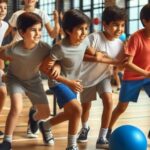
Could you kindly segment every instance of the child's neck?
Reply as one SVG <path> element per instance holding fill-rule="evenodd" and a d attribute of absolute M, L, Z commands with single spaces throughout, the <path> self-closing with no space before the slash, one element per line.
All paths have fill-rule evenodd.
<path fill-rule="evenodd" d="M 144 35 L 148 38 L 150 38 L 150 30 L 145 28 L 144 31 Z"/>
<path fill-rule="evenodd" d="M 32 50 L 36 45 L 35 43 L 31 44 L 29 44 L 25 42 L 24 41 L 23 47 L 28 50 Z"/>
<path fill-rule="evenodd" d="M 32 12 L 36 9 L 35 8 L 34 6 L 31 7 L 25 6 L 24 9 L 26 12 Z"/>
<path fill-rule="evenodd" d="M 110 36 L 106 31 L 103 31 L 104 36 L 109 40 L 111 41 L 115 39 L 115 38 Z"/>

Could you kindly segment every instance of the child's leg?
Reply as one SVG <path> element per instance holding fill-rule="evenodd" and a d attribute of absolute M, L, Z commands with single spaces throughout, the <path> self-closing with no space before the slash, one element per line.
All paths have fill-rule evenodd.
<path fill-rule="evenodd" d="M 88 135 L 90 128 L 88 124 L 88 121 L 90 113 L 91 106 L 91 102 L 84 102 L 86 103 L 82 103 L 82 114 L 81 119 L 82 123 L 82 127 L 79 133 L 79 135 L 77 139 L 78 142 L 87 142 L 88 140 Z"/>
<path fill-rule="evenodd" d="M 119 90 L 121 86 L 120 78 L 118 74 L 119 70 L 117 67 L 114 67 L 113 69 L 113 73 L 115 81 L 116 81 L 117 89 Z"/>
<path fill-rule="evenodd" d="M 0 114 L 2 110 L 4 105 L 7 94 L 6 86 L 0 86 Z M 0 138 L 3 138 L 4 134 L 1 130 L 0 133 Z"/>
<path fill-rule="evenodd" d="M 84 128 L 88 128 L 88 123 L 87 123 L 89 118 L 91 106 L 91 102 L 84 102 L 86 103 L 82 103 L 82 117 L 81 115 L 82 127 Z"/>
<path fill-rule="evenodd" d="M 118 118 L 119 118 L 122 113 L 124 113 L 128 106 L 129 102 L 118 102 L 118 103 L 114 110 L 113 111 L 111 119 L 109 126 L 109 129 L 112 129 Z"/>
<path fill-rule="evenodd" d="M 6 121 L 5 132 L 6 137 L 7 135 L 12 136 L 15 128 L 16 126 L 17 121 L 20 114 L 22 110 L 23 105 L 22 100 L 22 95 L 23 94 L 18 93 L 14 94 L 10 96 L 11 100 L 11 107 Z M 4 140 L 8 140 L 6 139 L 4 138 Z"/>
<path fill-rule="evenodd" d="M 7 91 L 5 86 L 0 86 L 0 114 L 4 105 L 5 100 L 7 95 Z"/>
<path fill-rule="evenodd" d="M 5 134 L 3 143 L 0 144 L 0 149 L 6 150 L 10 150 L 11 149 L 11 145 L 13 133 L 16 126 L 17 121 L 22 109 L 22 94 L 18 93 L 14 94 L 10 96 L 11 100 L 11 107 L 9 113 L 7 117 L 5 129 Z"/>

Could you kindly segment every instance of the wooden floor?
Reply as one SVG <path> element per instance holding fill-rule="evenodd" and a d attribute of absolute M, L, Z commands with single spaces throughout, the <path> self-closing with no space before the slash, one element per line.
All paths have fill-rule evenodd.
<path fill-rule="evenodd" d="M 52 128 L 53 133 L 55 138 L 55 145 L 51 147 L 49 146 L 44 146 L 42 140 L 40 133 L 38 139 L 29 139 L 26 137 L 26 133 L 28 116 L 28 112 L 31 105 L 30 101 L 27 99 L 25 99 L 24 104 L 24 108 L 19 120 L 18 125 L 15 130 L 13 141 L 13 150 L 61 150 L 65 150 L 67 142 L 67 122 L 58 125 Z M 129 124 L 139 127 L 147 136 L 148 131 L 150 128 L 150 102 L 148 96 L 142 91 L 139 98 L 139 102 L 136 104 L 132 103 L 124 114 L 118 121 L 115 127 L 116 128 L 120 126 L 120 125 Z M 98 100 L 93 102 L 89 123 L 91 127 L 91 129 L 89 135 L 89 140 L 87 144 L 80 144 L 79 146 L 80 150 L 95 150 L 95 145 L 99 130 L 100 124 L 100 119 L 102 111 L 102 106 L 101 101 L 99 98 Z M 4 131 L 6 117 L 9 110 L 9 104 L 10 106 L 9 98 L 7 98 L 7 101 L 4 108 L 2 113 L 0 116 L 0 129 Z M 114 106 L 115 106 L 118 100 L 118 94 L 113 94 Z M 53 98 L 52 96 L 48 96 L 50 102 L 50 106 L 52 106 Z M 43 80 L 44 86 L 44 88 L 47 89 L 47 82 Z M 150 144 L 149 144 L 147 150 L 150 150 Z M 150 143 L 150 140 L 148 140 L 148 143 Z"/>

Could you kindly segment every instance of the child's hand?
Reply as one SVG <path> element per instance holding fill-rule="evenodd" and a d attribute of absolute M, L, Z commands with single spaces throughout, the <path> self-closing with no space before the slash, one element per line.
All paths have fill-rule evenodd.
<path fill-rule="evenodd" d="M 52 60 L 48 57 L 47 57 L 40 66 L 40 70 L 46 74 L 48 74 L 51 70 L 53 66 L 55 63 L 54 61 L 50 61 Z"/>
<path fill-rule="evenodd" d="M 57 10 L 56 9 L 53 13 L 54 21 L 57 22 L 59 21 L 59 15 Z"/>
<path fill-rule="evenodd" d="M 70 80 L 70 83 L 69 81 L 68 85 L 73 91 L 77 93 L 78 92 L 82 92 L 83 90 L 83 85 L 81 85 L 81 81 L 79 80 Z"/>
<path fill-rule="evenodd" d="M 150 78 L 150 72 L 147 72 L 146 75 L 147 78 Z"/>
<path fill-rule="evenodd" d="M 51 70 L 49 72 L 49 77 L 55 79 L 59 76 L 61 72 L 61 68 L 59 64 L 55 64 Z"/>

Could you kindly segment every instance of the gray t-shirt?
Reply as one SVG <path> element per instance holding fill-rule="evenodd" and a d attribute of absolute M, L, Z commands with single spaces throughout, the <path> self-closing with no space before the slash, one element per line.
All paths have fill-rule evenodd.
<path fill-rule="evenodd" d="M 75 46 L 70 45 L 70 44 L 67 38 L 64 38 L 61 43 L 62 44 L 58 44 L 54 45 L 50 54 L 51 59 L 52 59 L 59 62 L 61 66 L 61 72 L 62 76 L 63 76 L 69 79 L 79 79 L 79 75 L 81 68 L 82 63 L 85 51 L 89 47 L 90 43 L 88 39 L 89 38 L 84 39 L 79 45 Z M 58 83 L 54 82 L 50 82 L 53 80 L 49 80 L 49 86 L 51 87 L 56 85 Z"/>
<path fill-rule="evenodd" d="M 39 75 L 39 67 L 44 58 L 50 54 L 51 48 L 48 44 L 41 41 L 37 44 L 37 46 L 32 49 L 28 50 L 24 48 L 23 47 L 23 42 L 22 40 L 18 42 L 15 45 L 9 49 L 5 51 L 5 55 L 10 57 L 12 60 L 9 65 L 8 70 L 8 74 L 10 74 L 17 77 L 18 79 L 23 80 L 29 80 Z"/>

